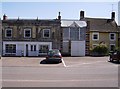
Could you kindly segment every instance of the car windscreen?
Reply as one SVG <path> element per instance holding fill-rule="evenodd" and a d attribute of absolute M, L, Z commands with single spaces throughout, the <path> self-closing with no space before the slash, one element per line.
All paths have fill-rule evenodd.
<path fill-rule="evenodd" d="M 59 51 L 57 50 L 50 50 L 48 53 L 48 55 L 52 55 L 59 54 Z"/>

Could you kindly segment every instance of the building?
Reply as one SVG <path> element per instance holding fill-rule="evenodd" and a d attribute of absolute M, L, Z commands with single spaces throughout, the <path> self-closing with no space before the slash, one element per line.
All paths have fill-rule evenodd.
<path fill-rule="evenodd" d="M 87 22 L 87 26 L 86 39 L 86 55 L 90 55 L 90 50 L 94 48 L 96 46 L 102 43 L 107 45 L 107 46 L 109 49 L 109 51 L 114 50 L 115 47 L 118 47 L 118 31 L 119 33 L 117 23 L 115 21 L 115 12 L 113 12 L 111 13 L 111 17 L 110 19 L 102 18 L 89 18 L 85 17 L 85 13 L 84 11 L 80 11 L 80 20 L 86 21 Z"/>
<path fill-rule="evenodd" d="M 0 18 L 0 58 L 2 54 L 2 22 Z"/>
<path fill-rule="evenodd" d="M 85 42 L 86 44 L 85 40 L 86 36 L 85 37 L 86 33 L 86 27 L 87 25 L 85 21 L 75 20 L 61 20 L 61 26 L 62 30 L 61 28 L 63 35 L 62 34 L 63 39 L 62 54 L 64 55 L 79 56 L 85 56 Z"/>
<path fill-rule="evenodd" d="M 49 49 L 61 49 L 61 21 L 60 23 L 61 16 L 58 16 L 58 19 L 52 19 L 46 20 L 38 19 L 19 19 L 21 18 L 15 19 L 8 19 L 6 15 L 3 16 L 2 24 L 2 28 L 3 34 L 2 33 L 3 43 L 3 56 L 41 56 L 46 55 Z"/>
<path fill-rule="evenodd" d="M 118 26 L 119 33 L 118 40 L 118 46 L 120 49 L 120 26 Z"/>
<path fill-rule="evenodd" d="M 118 3 L 118 24 L 120 27 L 120 0 Z"/>

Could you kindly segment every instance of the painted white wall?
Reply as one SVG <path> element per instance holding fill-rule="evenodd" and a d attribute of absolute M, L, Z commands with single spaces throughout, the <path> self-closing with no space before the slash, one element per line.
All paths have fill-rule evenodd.
<path fill-rule="evenodd" d="M 85 56 L 85 41 L 71 41 L 71 56 Z"/>
<path fill-rule="evenodd" d="M 120 0 L 118 3 L 118 24 L 120 27 Z"/>
<path fill-rule="evenodd" d="M 38 51 L 34 52 L 29 52 L 28 55 L 31 56 L 38 56 L 38 53 L 39 47 L 37 46 L 42 45 L 49 45 L 49 49 L 52 49 L 52 42 L 20 42 L 10 41 L 12 42 L 8 41 L 10 42 L 4 41 L 3 42 L 3 50 L 5 50 L 5 44 L 16 44 L 16 50 L 21 50 L 19 51 L 23 50 L 24 56 L 26 56 L 26 44 L 28 44 L 28 50 L 31 50 L 30 46 L 32 45 L 36 45 L 36 50 Z M 18 51 L 17 53 L 16 51 L 16 55 L 20 56 L 21 54 L 22 53 Z M 4 54 L 3 53 L 3 55 L 4 55 Z"/>

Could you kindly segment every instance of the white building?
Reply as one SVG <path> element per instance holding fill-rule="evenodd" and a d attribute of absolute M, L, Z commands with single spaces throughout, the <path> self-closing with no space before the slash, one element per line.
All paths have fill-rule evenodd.
<path fill-rule="evenodd" d="M 120 25 L 120 0 L 118 3 L 118 25 Z"/>

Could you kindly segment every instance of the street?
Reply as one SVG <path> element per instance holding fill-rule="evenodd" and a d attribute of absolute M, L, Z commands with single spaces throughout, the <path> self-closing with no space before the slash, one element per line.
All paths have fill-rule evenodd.
<path fill-rule="evenodd" d="M 2 87 L 118 87 L 118 66 L 119 64 L 108 62 L 108 57 L 63 57 L 63 59 L 62 63 L 58 64 L 40 64 L 41 61 L 46 58 L 34 57 L 3 57 L 2 60 Z"/>

